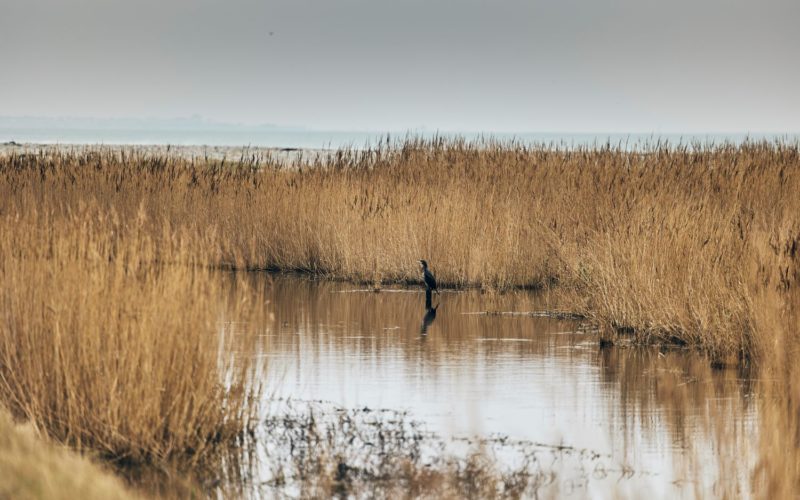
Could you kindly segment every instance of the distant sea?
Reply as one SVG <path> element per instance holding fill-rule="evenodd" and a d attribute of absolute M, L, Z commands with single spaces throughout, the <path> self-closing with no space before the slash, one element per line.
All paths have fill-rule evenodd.
<path fill-rule="evenodd" d="M 515 141 L 520 143 L 554 145 L 566 147 L 612 145 L 627 149 L 643 144 L 668 143 L 672 145 L 698 143 L 702 144 L 741 143 L 748 140 L 778 140 L 794 143 L 800 141 L 800 134 L 689 134 L 565 133 L 493 133 L 410 131 L 404 132 L 321 131 L 266 129 L 188 129 L 56 128 L 33 128 L 0 126 L 0 143 L 8 142 L 50 144 L 100 144 L 202 146 L 215 146 L 318 149 L 332 149 L 344 147 L 359 148 L 385 141 L 388 136 L 392 142 L 409 136 L 429 138 L 436 136 L 445 137 L 460 137 L 470 141 L 490 138 L 501 141 Z"/>

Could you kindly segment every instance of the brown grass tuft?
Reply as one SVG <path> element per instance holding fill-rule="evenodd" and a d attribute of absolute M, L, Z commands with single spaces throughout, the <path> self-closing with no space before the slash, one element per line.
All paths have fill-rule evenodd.
<path fill-rule="evenodd" d="M 51 444 L 39 438 L 31 426 L 16 425 L 5 410 L 0 409 L 0 498 L 31 499 L 120 499 L 135 498 L 123 485 L 121 481 L 88 460 L 80 457 L 67 450 Z"/>

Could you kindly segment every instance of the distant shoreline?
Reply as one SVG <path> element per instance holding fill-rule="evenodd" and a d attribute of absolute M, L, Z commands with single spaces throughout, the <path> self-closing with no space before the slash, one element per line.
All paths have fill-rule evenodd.
<path fill-rule="evenodd" d="M 393 143 L 411 138 L 457 140 L 472 142 L 494 142 L 562 149 L 599 149 L 608 146 L 625 150 L 644 149 L 655 146 L 740 144 L 747 141 L 762 141 L 790 143 L 800 142 L 800 132 L 734 133 L 676 133 L 660 132 L 644 133 L 610 132 L 486 132 L 420 130 L 392 131 L 339 131 L 274 129 L 252 130 L 228 129 L 186 129 L 138 128 L 134 129 L 98 128 L 33 128 L 22 126 L 4 126 L 0 119 L 0 145 L 13 142 L 24 147 L 68 147 L 81 146 L 104 147 L 132 147 L 151 148 L 169 145 L 173 148 L 180 148 L 234 151 L 276 151 L 288 149 L 311 151 L 326 151 L 342 149 L 362 150 L 388 142 Z"/>
<path fill-rule="evenodd" d="M 228 160 L 235 161 L 252 158 L 261 159 L 269 157 L 281 160 L 293 160 L 302 155 L 312 157 L 316 155 L 328 153 L 334 149 L 310 148 L 277 147 L 229 146 L 183 145 L 105 144 L 41 143 L 22 143 L 14 141 L 0 142 L 0 156 L 6 156 L 15 153 L 40 153 L 102 151 L 114 152 L 135 151 L 150 156 L 163 156 L 167 155 L 191 160 L 195 159 Z"/>
<path fill-rule="evenodd" d="M 199 136 L 196 141 L 184 140 L 170 141 L 177 138 L 169 135 L 159 136 L 162 141 L 102 141 L 99 136 L 87 136 L 85 141 L 26 140 L 17 138 L 0 128 L 0 157 L 16 152 L 124 151 L 135 150 L 140 153 L 163 156 L 168 155 L 189 159 L 236 160 L 243 158 L 294 160 L 301 156 L 306 158 L 321 154 L 328 154 L 342 149 L 361 150 L 386 144 L 387 140 L 394 144 L 410 138 L 432 139 L 439 136 L 447 140 L 462 139 L 469 142 L 493 141 L 564 150 L 579 148 L 596 150 L 608 147 L 630 151 L 654 148 L 700 145 L 704 146 L 766 141 L 792 145 L 800 143 L 800 133 L 716 134 L 625 134 L 620 133 L 598 134 L 571 134 L 549 133 L 512 134 L 443 133 L 395 134 L 330 132 L 339 136 L 337 141 L 322 139 L 334 137 L 323 131 L 310 132 L 305 135 L 299 132 L 283 132 L 269 138 L 266 145 L 255 145 L 232 137 L 228 143 L 221 143 L 219 137 L 205 142 Z"/>

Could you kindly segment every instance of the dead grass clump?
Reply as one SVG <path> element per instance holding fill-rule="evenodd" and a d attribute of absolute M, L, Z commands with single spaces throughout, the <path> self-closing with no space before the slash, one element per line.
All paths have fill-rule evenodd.
<path fill-rule="evenodd" d="M 124 486 L 121 481 L 88 460 L 37 437 L 31 425 L 15 425 L 10 416 L 4 409 L 0 409 L 0 498 L 32 499 L 120 499 L 135 498 Z"/>

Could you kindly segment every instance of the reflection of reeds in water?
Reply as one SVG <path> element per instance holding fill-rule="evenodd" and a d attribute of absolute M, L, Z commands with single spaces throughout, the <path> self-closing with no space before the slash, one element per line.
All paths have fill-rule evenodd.
<path fill-rule="evenodd" d="M 606 475 L 627 472 L 609 469 L 602 463 L 605 457 L 590 450 L 497 438 L 453 439 L 449 444 L 458 443 L 463 452 L 455 452 L 448 447 L 448 440 L 428 431 L 405 413 L 392 410 L 366 408 L 353 410 L 338 408 L 320 403 L 293 403 L 282 405 L 266 419 L 266 433 L 263 437 L 263 459 L 270 470 L 270 477 L 259 484 L 262 493 L 297 491 L 299 496 L 312 498 L 332 496 L 363 498 L 512 498 L 551 497 L 584 480 L 584 474 L 575 470 L 594 469 Z M 515 457 L 514 464 L 495 460 L 499 454 Z"/>
<path fill-rule="evenodd" d="M 487 377 L 481 366 L 512 356 L 531 366 L 552 363 L 557 355 L 565 368 L 570 364 L 599 366 L 600 386 L 592 379 L 569 379 L 587 390 L 597 386 L 599 394 L 593 394 L 578 404 L 608 407 L 612 439 L 622 438 L 631 444 L 627 447 L 615 442 L 612 448 L 623 453 L 605 461 L 602 469 L 628 467 L 633 476 L 656 472 L 663 477 L 695 479 L 692 472 L 705 482 L 717 475 L 717 458 L 708 456 L 713 440 L 698 429 L 706 398 L 724 397 L 742 401 L 735 375 L 719 381 L 728 372 L 712 371 L 707 361 L 697 356 L 668 355 L 666 359 L 650 350 L 569 348 L 587 339 L 583 335 L 566 333 L 577 328 L 574 322 L 519 315 L 479 315 L 462 313 L 484 310 L 501 311 L 527 311 L 541 308 L 540 297 L 528 294 L 481 294 L 476 291 L 446 295 L 431 333 L 423 340 L 418 337 L 417 322 L 424 311 L 422 293 L 389 293 L 352 292 L 347 284 L 329 283 L 277 278 L 269 282 L 270 309 L 276 314 L 276 329 L 269 350 L 291 363 L 297 359 L 296 369 L 312 370 L 318 366 L 330 377 L 330 357 L 345 359 L 354 353 L 368 360 L 378 359 L 380 365 L 401 359 L 402 365 L 389 372 L 394 388 L 420 381 L 429 388 L 444 382 L 453 397 L 469 386 L 492 392 L 496 377 Z M 640 470 L 639 450 L 634 449 L 644 425 L 648 449 L 659 442 L 664 456 L 650 464 L 648 470 Z M 696 386 L 681 386 L 685 380 L 693 382 L 692 375 L 680 375 L 690 368 L 704 377 L 701 383 L 719 386 L 719 391 L 697 390 Z M 689 458 L 675 465 L 678 469 L 653 469 L 654 465 L 663 466 L 684 454 L 702 459 L 694 470 L 688 470 Z M 732 408 L 729 420 L 732 425 L 741 425 L 747 413 L 741 404 Z M 693 397 L 670 401 L 668 387 L 673 387 L 676 393 L 689 390 Z M 531 384 L 565 384 L 557 380 L 529 378 Z M 527 392 L 520 392 L 519 405 L 531 404 Z M 516 373 L 515 383 L 529 375 L 521 370 Z M 366 369 L 360 376 L 381 372 Z M 557 482 L 564 487 L 568 480 L 559 478 Z M 534 426 L 549 425 L 544 422 L 530 422 Z M 563 404 L 569 405 L 573 400 L 566 396 Z M 663 370 L 668 370 L 669 378 L 660 375 Z M 341 366 L 343 378 L 348 368 Z M 590 476 L 588 483 L 599 482 Z M 709 424 L 709 433 L 717 427 Z M 557 467 L 561 477 L 566 472 Z"/>
<path fill-rule="evenodd" d="M 760 385 L 762 396 L 759 400 L 759 459 L 753 475 L 757 493 L 763 498 L 796 498 L 800 487 L 800 362 L 800 344 L 797 339 L 800 334 L 800 266 L 795 253 L 793 267 L 789 261 L 781 274 L 789 278 L 779 290 L 762 291 L 763 296 L 759 299 L 761 321 L 773 331 L 774 341 L 772 359 L 762 365 L 761 374 L 763 381 Z M 795 252 L 800 252 L 800 247 L 795 247 Z"/>
<path fill-rule="evenodd" d="M 624 443 L 624 456 L 635 456 L 638 452 L 636 445 L 642 438 L 654 443 L 659 442 L 658 435 L 666 435 L 668 439 L 657 446 L 674 459 L 670 473 L 674 478 L 676 489 L 700 497 L 739 497 L 752 490 L 751 473 L 758 456 L 758 423 L 757 394 L 752 372 L 732 370 L 713 370 L 705 359 L 678 351 L 661 352 L 650 349 L 603 349 L 599 357 L 602 381 L 611 385 L 609 393 L 617 402 L 612 406 L 615 410 L 608 418 L 618 423 Z"/>
<path fill-rule="evenodd" d="M 437 355 L 459 355 L 453 349 L 480 349 L 488 358 L 499 352 L 517 351 L 526 355 L 544 355 L 552 340 L 545 333 L 575 329 L 575 322 L 546 318 L 529 317 L 510 319 L 501 316 L 465 314 L 486 309 L 497 310 L 504 308 L 526 311 L 544 308 L 543 297 L 526 292 L 502 294 L 480 294 L 474 290 L 464 293 L 449 293 L 434 302 L 437 307 L 435 321 L 429 322 L 425 337 L 421 337 L 420 326 L 430 317 L 425 305 L 423 288 L 375 293 L 368 290 L 356 291 L 347 284 L 282 278 L 270 279 L 266 284 L 257 276 L 250 280 L 252 288 L 265 287 L 263 292 L 269 303 L 269 313 L 274 315 L 274 329 L 286 326 L 281 344 L 269 344 L 268 350 L 291 349 L 297 353 L 315 357 L 314 349 L 325 350 L 342 341 L 357 345 L 359 350 L 373 357 L 388 349 L 410 357 L 426 357 L 434 362 Z M 496 339 L 523 338 L 532 342 L 478 342 Z M 305 335 L 320 342 L 304 342 Z M 419 349 L 423 342 L 426 348 Z"/>
<path fill-rule="evenodd" d="M 412 384 L 419 375 L 427 386 L 439 383 L 489 387 L 493 383 L 470 372 L 483 362 L 513 355 L 534 366 L 551 360 L 557 354 L 566 364 L 597 366 L 596 378 L 592 370 L 586 372 L 587 380 L 575 380 L 589 388 L 596 387 L 600 406 L 606 410 L 602 425 L 612 429 L 613 464 L 631 467 L 636 476 L 647 471 L 675 484 L 672 492 L 683 495 L 740 497 L 751 491 L 758 494 L 764 484 L 760 477 L 768 474 L 776 484 L 790 491 L 797 474 L 776 475 L 783 460 L 794 460 L 798 452 L 781 440 L 782 452 L 764 448 L 769 439 L 784 437 L 788 422 L 775 427 L 775 417 L 792 415 L 771 396 L 763 396 L 766 381 L 758 379 L 763 372 L 753 366 L 723 369 L 713 368 L 707 358 L 686 349 L 622 348 L 564 349 L 585 336 L 561 333 L 575 329 L 575 323 L 525 316 L 460 314 L 473 310 L 526 311 L 543 307 L 538 298 L 527 294 L 482 295 L 475 291 L 445 296 L 442 312 L 424 342 L 418 338 L 418 321 L 423 312 L 423 293 L 389 293 L 354 292 L 345 284 L 275 278 L 269 284 L 270 309 L 276 316 L 275 328 L 282 328 L 268 348 L 273 354 L 285 353 L 284 359 L 304 359 L 313 365 L 339 351 L 373 360 L 399 356 L 408 367 L 419 367 L 408 373 Z M 461 363 L 473 369 L 443 370 Z M 530 381 L 544 385 L 552 382 L 544 379 Z M 502 339 L 520 339 L 524 342 L 503 342 Z M 530 403 L 520 396 L 520 404 Z"/>

